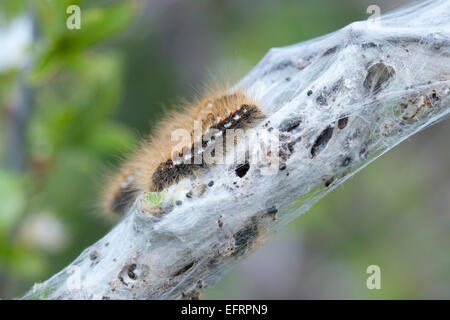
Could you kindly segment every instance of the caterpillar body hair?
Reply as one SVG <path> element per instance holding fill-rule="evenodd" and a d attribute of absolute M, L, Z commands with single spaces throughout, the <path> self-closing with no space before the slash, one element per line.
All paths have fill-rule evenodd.
<path fill-rule="evenodd" d="M 104 191 L 102 207 L 106 213 L 122 214 L 131 206 L 139 194 L 147 192 L 159 192 L 195 172 L 211 165 L 202 160 L 198 162 L 194 161 L 196 154 L 202 159 L 203 153 L 215 148 L 217 144 L 215 136 L 223 136 L 224 140 L 226 129 L 245 129 L 252 128 L 261 121 L 265 116 L 252 98 L 241 89 L 231 94 L 223 91 L 209 93 L 206 98 L 197 103 L 187 105 L 181 110 L 171 112 L 163 121 L 158 124 L 154 134 L 142 141 L 133 154 L 117 173 L 110 178 Z M 174 130 L 182 130 L 189 133 L 190 141 L 183 141 L 174 148 L 171 141 Z M 200 126 L 201 136 L 196 136 L 194 128 L 196 124 Z M 210 136 L 213 131 L 215 135 Z"/>

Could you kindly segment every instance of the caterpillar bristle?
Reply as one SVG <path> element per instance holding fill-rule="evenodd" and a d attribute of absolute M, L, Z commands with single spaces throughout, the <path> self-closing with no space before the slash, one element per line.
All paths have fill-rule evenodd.
<path fill-rule="evenodd" d="M 207 166 L 204 160 L 197 164 L 194 160 L 196 155 L 201 157 L 204 152 L 211 151 L 215 146 L 215 139 L 224 136 L 227 129 L 247 129 L 255 126 L 264 116 L 256 102 L 241 90 L 230 94 L 223 91 L 209 93 L 205 98 L 197 103 L 188 105 L 181 110 L 170 113 L 165 120 L 159 123 L 155 132 L 149 139 L 145 139 L 136 150 L 133 157 L 125 165 L 117 176 L 111 179 L 104 192 L 103 209 L 118 214 L 124 212 L 135 200 L 138 194 L 145 192 L 159 192 L 186 177 Z M 191 141 L 183 141 L 174 146 L 171 140 L 172 133 L 183 129 L 188 135 Z M 198 122 L 201 126 L 201 135 L 196 137 L 195 127 Z M 204 138 L 214 133 L 208 140 Z"/>

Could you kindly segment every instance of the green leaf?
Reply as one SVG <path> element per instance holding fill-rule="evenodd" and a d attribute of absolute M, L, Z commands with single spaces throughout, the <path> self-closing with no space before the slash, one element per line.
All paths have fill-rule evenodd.
<path fill-rule="evenodd" d="M 147 194 L 144 197 L 145 202 L 146 200 L 146 209 L 150 209 L 157 208 L 161 205 L 166 196 L 167 196 L 168 192 L 167 190 L 164 190 L 160 192 L 151 192 Z"/>
<path fill-rule="evenodd" d="M 25 209 L 25 204 L 26 198 L 24 190 L 24 179 L 22 176 L 8 172 L 0 168 L 0 238 L 15 224 Z"/>
<path fill-rule="evenodd" d="M 68 30 L 66 26 L 66 20 L 68 16 L 65 12 L 66 7 L 55 6 L 59 10 L 55 10 L 54 2 L 46 4 L 42 4 L 40 8 L 41 19 L 45 24 L 44 28 L 48 37 L 44 43 L 42 43 L 36 65 L 34 77 L 42 77 L 47 73 L 55 73 L 57 69 L 76 59 L 76 56 L 92 46 L 100 44 L 116 36 L 130 25 L 137 11 L 137 7 L 128 3 L 115 3 L 97 7 L 88 6 L 87 2 L 83 2 L 79 5 L 81 10 L 81 29 Z M 101 60 L 93 60 L 97 62 Z"/>

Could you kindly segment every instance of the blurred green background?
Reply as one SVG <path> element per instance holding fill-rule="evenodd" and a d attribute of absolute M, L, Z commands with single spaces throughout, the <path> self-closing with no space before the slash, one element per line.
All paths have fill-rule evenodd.
<path fill-rule="evenodd" d="M 288 45 L 328 33 L 355 21 L 367 18 L 366 7 L 375 3 L 385 12 L 408 1 L 342 0 L 306 1 L 280 0 L 228 1 L 172 0 L 130 1 L 0 0 L 0 298 L 13 298 L 21 295 L 36 282 L 45 280 L 77 257 L 82 250 L 106 233 L 114 222 L 100 215 L 96 204 L 104 172 L 118 163 L 141 137 L 151 132 L 152 126 L 180 97 L 193 98 L 207 83 L 237 80 L 251 69 L 271 47 Z M 216 286 L 207 290 L 203 298 L 272 299 L 322 298 L 406 298 L 450 298 L 450 177 L 449 124 L 444 122 L 414 137 L 374 163 L 326 197 L 250 257 L 237 266 Z M 72 3 L 81 7 L 81 30 L 66 29 L 67 8 Z M 366 268 L 373 263 L 381 268 L 381 290 L 368 290 Z"/>

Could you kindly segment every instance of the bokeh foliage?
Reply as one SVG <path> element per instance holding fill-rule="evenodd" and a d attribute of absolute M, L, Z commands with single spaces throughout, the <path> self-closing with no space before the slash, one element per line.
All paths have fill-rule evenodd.
<path fill-rule="evenodd" d="M 0 10 L 6 22 L 19 15 L 34 18 L 34 40 L 28 49 L 32 58 L 29 67 L 8 70 L 1 75 L 0 97 L 2 117 L 0 121 L 3 133 L 11 128 L 16 120 L 13 115 L 25 89 L 31 96 L 23 145 L 13 146 L 24 150 L 25 164 L 23 168 L 12 170 L 4 161 L 0 167 L 0 271 L 4 282 L 19 279 L 29 287 L 31 281 L 53 274 L 85 247 L 97 239 L 108 230 L 109 223 L 96 214 L 96 194 L 101 185 L 102 172 L 108 163 L 116 163 L 118 155 L 129 150 L 136 138 L 132 130 L 112 119 L 119 105 L 123 89 L 123 59 L 120 52 L 106 43 L 131 25 L 137 10 L 137 6 L 119 2 L 96 3 L 92 1 L 7 1 L 1 3 Z M 31 241 L 25 241 L 21 235 L 22 223 L 43 212 L 50 213 L 63 225 L 64 238 L 73 240 L 59 252 L 47 252 Z M 82 27 L 79 31 L 66 29 L 66 9 L 70 4 L 78 4 L 82 9 Z M 8 152 L 6 142 L 2 139 L 2 159 Z"/>

